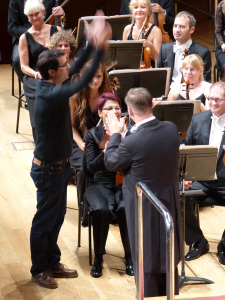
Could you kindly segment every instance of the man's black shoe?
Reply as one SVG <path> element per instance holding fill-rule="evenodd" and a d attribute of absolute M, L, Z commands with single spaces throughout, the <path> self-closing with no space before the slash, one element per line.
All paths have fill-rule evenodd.
<path fill-rule="evenodd" d="M 126 274 L 130 276 L 134 276 L 133 265 L 132 259 L 131 257 L 127 257 L 126 259 L 125 257 L 126 265 Z"/>
<path fill-rule="evenodd" d="M 96 258 L 95 256 L 94 264 L 90 273 L 92 277 L 101 277 L 103 275 L 102 270 L 102 258 Z"/>
<path fill-rule="evenodd" d="M 195 243 L 190 251 L 186 254 L 185 259 L 187 261 L 193 260 L 198 258 L 202 255 L 208 252 L 209 250 L 209 245 L 207 240 L 203 237 L 200 241 Z"/>
<path fill-rule="evenodd" d="M 220 263 L 225 265 L 225 230 L 222 236 L 222 238 L 218 245 L 218 253 L 219 261 Z"/>

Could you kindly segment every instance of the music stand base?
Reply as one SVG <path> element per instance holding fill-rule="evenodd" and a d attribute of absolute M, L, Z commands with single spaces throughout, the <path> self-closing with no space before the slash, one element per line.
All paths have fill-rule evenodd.
<path fill-rule="evenodd" d="M 213 284 L 214 282 L 210 280 L 203 278 L 191 277 L 183 276 L 179 276 L 179 289 L 183 284 L 184 283 L 190 281 L 199 281 L 209 284 Z"/>

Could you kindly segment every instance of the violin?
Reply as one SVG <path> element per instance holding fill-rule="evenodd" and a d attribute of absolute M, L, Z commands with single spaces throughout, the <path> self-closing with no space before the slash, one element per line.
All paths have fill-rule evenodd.
<path fill-rule="evenodd" d="M 192 82 L 191 84 L 189 80 L 185 81 L 184 79 L 184 83 L 186 84 L 185 93 L 186 91 L 186 100 L 190 100 L 189 92 L 191 88 L 192 89 L 194 88 L 190 86 L 193 86 L 193 84 Z M 182 136 L 185 141 L 186 138 L 187 132 L 182 132 Z"/>
<path fill-rule="evenodd" d="M 150 47 L 144 47 L 143 50 L 143 56 L 144 60 L 142 62 L 141 60 L 140 69 L 152 68 L 151 62 L 152 58 L 151 51 Z M 144 35 L 147 33 L 148 29 L 148 16 L 147 16 L 144 22 L 138 37 L 137 39 L 139 39 L 139 38 L 142 33 L 142 38 L 144 38 Z"/>
<path fill-rule="evenodd" d="M 52 14 L 51 14 L 47 20 L 44 22 L 47 23 L 49 22 L 49 24 L 51 23 L 49 21 L 54 17 L 55 17 L 55 13 L 56 14 L 58 10 L 57 10 Z M 61 8 L 71 0 L 65 0 L 60 6 Z M 57 2 L 59 1 L 57 0 L 56 0 Z M 58 25 L 57 23 L 56 25 Z"/>
<path fill-rule="evenodd" d="M 184 59 L 189 55 L 188 50 L 189 49 L 184 49 L 183 52 L 183 58 L 181 59 Z M 182 74 L 182 78 L 181 83 L 186 83 Z"/>
<path fill-rule="evenodd" d="M 164 24 L 166 24 L 165 20 L 165 16 L 161 13 L 157 14 L 159 13 L 153 13 L 150 15 L 150 19 L 149 21 L 154 24 L 158 27 L 159 27 L 162 33 L 162 38 L 165 43 L 168 43 L 172 41 L 168 33 L 164 29 Z M 152 0 L 151 2 L 154 3 L 156 2 Z"/>

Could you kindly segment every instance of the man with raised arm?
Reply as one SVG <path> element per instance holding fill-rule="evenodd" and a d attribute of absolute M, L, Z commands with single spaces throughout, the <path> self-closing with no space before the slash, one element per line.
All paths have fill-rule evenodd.
<path fill-rule="evenodd" d="M 69 103 L 69 97 L 84 87 L 90 82 L 98 67 L 103 51 L 107 45 L 107 41 L 111 36 L 111 28 L 102 17 L 101 19 L 95 19 L 89 26 L 86 22 L 86 34 L 88 46 L 82 57 L 78 60 L 70 67 L 67 61 L 63 51 L 58 49 L 45 51 L 40 54 L 37 65 L 40 73 L 43 79 L 37 85 L 35 105 L 35 119 L 37 139 L 31 171 L 31 176 L 37 189 L 37 210 L 32 222 L 30 238 L 32 267 L 31 267 L 32 280 L 44 288 L 57 288 L 58 285 L 53 277 L 60 277 L 69 278 L 78 276 L 77 270 L 68 270 L 66 266 L 60 263 L 61 253 L 57 243 L 59 232 L 64 221 L 64 217 L 66 212 L 67 190 L 67 186 L 70 175 L 70 171 L 69 158 L 72 152 L 72 130 Z M 91 68 L 77 82 L 72 84 L 68 79 L 70 70 L 70 75 L 77 73 L 86 61 L 93 45 L 95 45 L 97 49 Z"/>

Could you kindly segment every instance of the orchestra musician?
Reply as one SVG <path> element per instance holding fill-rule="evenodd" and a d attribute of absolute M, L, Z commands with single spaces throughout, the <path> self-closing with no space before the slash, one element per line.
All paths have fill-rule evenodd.
<path fill-rule="evenodd" d="M 149 22 L 149 17 L 151 13 L 151 4 L 150 0 L 131 0 L 130 5 L 130 9 L 135 20 L 134 23 L 126 26 L 123 33 L 123 40 L 129 40 L 144 39 L 143 47 L 149 47 L 151 52 L 151 56 L 153 61 L 157 61 L 159 50 L 162 43 L 162 35 L 161 31 L 158 27 L 153 24 Z M 145 29 L 141 32 L 143 28 L 143 24 Z"/>
<path fill-rule="evenodd" d="M 221 1 L 218 5 L 216 12 L 215 27 L 215 36 L 217 44 L 217 46 L 215 54 L 216 58 L 218 61 L 221 69 L 220 73 L 220 77 L 222 81 L 225 81 L 225 53 L 224 55 L 225 49 L 225 27 L 224 23 L 225 13 L 225 1 Z"/>
<path fill-rule="evenodd" d="M 126 274 L 130 276 L 134 275 L 129 242 L 122 189 L 122 185 L 116 185 L 116 173 L 106 170 L 104 163 L 105 146 L 110 139 L 110 135 L 105 132 L 104 126 L 108 112 L 114 111 L 117 118 L 120 119 L 121 115 L 121 101 L 119 97 L 111 93 L 103 93 L 98 99 L 98 114 L 102 121 L 100 125 L 87 131 L 85 137 L 85 151 L 87 168 L 94 176 L 94 183 L 90 184 L 89 185 L 85 193 L 89 208 L 92 213 L 93 234 L 95 258 L 93 267 L 90 274 L 94 277 L 98 277 L 102 276 L 102 266 L 103 256 L 105 253 L 105 246 L 109 229 L 109 225 L 112 221 L 115 214 L 118 222 L 122 242 L 125 254 L 126 268 Z"/>
<path fill-rule="evenodd" d="M 158 14 L 160 13 L 164 15 L 165 17 L 165 21 L 164 28 L 166 32 L 172 31 L 171 30 L 173 26 L 175 15 L 173 1 L 171 0 L 154 0 L 156 1 L 151 1 L 152 13 L 156 13 Z M 130 1 L 132 0 L 122 0 L 121 5 L 120 13 L 121 15 L 130 14 L 130 8 L 129 10 Z"/>
<path fill-rule="evenodd" d="M 187 134 L 185 144 L 188 145 L 212 145 L 218 147 L 216 174 L 216 179 L 212 181 L 190 182 L 185 182 L 185 189 L 199 189 L 206 193 L 206 198 L 208 198 L 216 204 L 219 198 L 225 201 L 225 163 L 224 159 L 225 151 L 225 137 L 224 133 L 225 119 L 225 83 L 221 81 L 212 85 L 210 89 L 208 100 L 210 110 L 197 114 L 193 115 Z M 192 245 L 191 250 L 186 254 L 185 258 L 187 261 L 196 259 L 209 250 L 209 245 L 207 240 L 204 236 L 197 219 L 192 204 L 197 203 L 201 204 L 202 196 L 200 200 L 196 195 L 193 200 L 191 197 L 187 198 L 185 212 L 185 240 L 187 245 Z M 225 232 L 224 232 L 221 240 L 218 245 L 218 254 L 220 263 L 225 264 Z"/>
<path fill-rule="evenodd" d="M 107 118 L 107 124 L 109 131 L 112 135 L 106 149 L 104 157 L 104 162 L 107 169 L 112 172 L 120 171 L 124 171 L 124 176 L 122 188 L 128 227 L 128 231 L 133 263 L 136 267 L 135 246 L 135 186 L 138 181 L 145 183 L 148 187 L 170 211 L 174 222 L 174 227 L 175 237 L 174 241 L 175 253 L 175 266 L 177 266 L 180 260 L 182 251 L 182 239 L 181 212 L 177 172 L 179 155 L 179 146 L 180 144 L 178 131 L 176 125 L 170 122 L 162 121 L 157 120 L 153 115 L 152 110 L 152 97 L 146 89 L 142 88 L 134 88 L 129 90 L 125 98 L 130 118 L 136 123 L 121 141 L 121 134 L 124 129 L 124 121 L 117 119 L 114 112 L 109 112 Z M 166 258 L 165 254 L 166 244 L 166 239 L 165 226 L 162 217 L 148 199 L 143 194 L 143 251 L 144 273 L 144 297 L 161 296 L 166 295 Z M 178 273 L 176 267 L 175 282 L 175 293 L 179 294 Z M 136 272 L 134 267 L 134 272 L 136 277 Z"/>
<path fill-rule="evenodd" d="M 71 97 L 69 101 L 70 106 L 72 127 L 73 137 L 73 145 L 72 154 L 70 158 L 70 164 L 76 171 L 78 201 L 83 202 L 83 196 L 85 192 L 87 185 L 87 179 L 83 171 L 83 156 L 85 148 L 85 142 L 84 142 L 86 131 L 91 128 L 96 126 L 100 119 L 98 114 L 97 107 L 97 101 L 101 94 L 105 92 L 111 92 L 110 83 L 104 64 L 100 63 L 98 68 L 95 74 L 90 82 L 81 90 L 76 94 Z M 92 61 L 86 63 L 82 72 L 84 74 L 91 68 Z"/>
<path fill-rule="evenodd" d="M 162 44 L 159 52 L 158 61 L 158 68 L 162 68 L 167 67 L 171 68 L 170 83 L 170 89 L 176 84 L 181 84 L 182 75 L 181 68 L 185 53 L 192 54 L 196 54 L 203 58 L 204 65 L 204 69 L 203 76 L 206 82 L 211 82 L 211 55 L 210 51 L 206 48 L 192 41 L 191 36 L 195 29 L 196 20 L 192 14 L 186 11 L 182 11 L 177 14 L 174 22 L 173 31 L 173 35 L 176 42 L 166 43 Z"/>
<path fill-rule="evenodd" d="M 19 39 L 21 35 L 29 29 L 33 25 L 29 21 L 27 16 L 24 13 L 24 0 L 10 0 L 9 4 L 8 17 L 8 30 L 9 34 L 13 37 L 12 39 L 13 49 L 11 62 L 13 68 L 16 72 L 20 80 L 23 82 L 23 74 L 20 67 L 19 53 L 18 51 Z M 47 20 L 50 15 L 56 11 L 55 15 L 60 16 L 64 15 L 64 10 L 59 6 L 55 7 L 55 0 L 42 0 L 43 4 L 45 8 L 45 13 L 44 20 Z M 60 1 L 57 2 L 60 4 Z"/>
<path fill-rule="evenodd" d="M 78 276 L 77 270 L 68 270 L 66 266 L 60 263 L 61 253 L 57 241 L 60 229 L 63 223 L 66 211 L 67 193 L 67 186 L 70 176 L 70 168 L 69 159 L 72 149 L 72 129 L 70 115 L 69 98 L 87 85 L 93 77 L 97 69 L 104 50 L 107 46 L 107 40 L 111 38 L 111 27 L 107 24 L 103 18 L 97 18 L 90 24 L 85 24 L 85 31 L 87 39 L 87 48 L 79 60 L 75 61 L 71 67 L 67 62 L 66 58 L 63 51 L 58 49 L 43 51 L 39 56 L 37 66 L 43 80 L 40 80 L 37 85 L 35 108 L 35 117 L 37 134 L 38 138 L 34 153 L 31 171 L 31 176 L 37 189 L 37 211 L 33 218 L 30 239 L 32 267 L 31 268 L 32 280 L 42 287 L 49 288 L 57 288 L 58 284 L 53 277 L 73 278 Z M 70 68 L 72 74 L 77 73 L 81 69 L 83 64 L 88 57 L 94 45 L 97 50 L 95 54 L 91 68 L 75 83 L 68 81 Z"/>
<path fill-rule="evenodd" d="M 19 43 L 19 53 L 20 59 L 21 69 L 24 75 L 23 78 L 23 86 L 26 99 L 28 106 L 30 117 L 30 121 L 33 133 L 34 143 L 36 143 L 37 137 L 35 133 L 34 106 L 34 102 L 36 93 L 36 87 L 38 80 L 42 78 L 40 74 L 37 69 L 37 61 L 39 54 L 46 50 L 46 45 L 49 41 L 50 37 L 57 31 L 61 30 L 61 27 L 53 25 L 45 24 L 44 22 L 45 8 L 41 0 L 27 0 L 24 7 L 24 13 L 27 17 L 32 26 L 23 34 L 20 36 Z"/>
<path fill-rule="evenodd" d="M 74 55 L 76 51 L 78 46 L 74 36 L 72 33 L 72 30 L 61 30 L 63 31 L 56 32 L 50 39 L 48 44 L 48 48 L 51 50 L 52 49 L 61 49 L 65 54 L 67 61 L 71 66 L 74 60 Z"/>
<path fill-rule="evenodd" d="M 207 101 L 207 97 L 208 97 L 211 84 L 205 81 L 204 82 L 203 73 L 204 69 L 203 65 L 203 61 L 201 57 L 195 54 L 191 54 L 184 59 L 182 63 L 182 68 L 184 83 L 179 84 L 174 86 L 170 91 L 168 95 L 167 101 L 181 100 L 201 100 L 201 111 L 205 111 L 205 110 L 209 109 Z M 188 92 L 189 98 L 186 98 L 187 90 L 188 88 Z"/>

